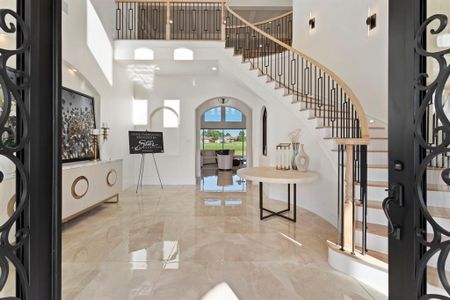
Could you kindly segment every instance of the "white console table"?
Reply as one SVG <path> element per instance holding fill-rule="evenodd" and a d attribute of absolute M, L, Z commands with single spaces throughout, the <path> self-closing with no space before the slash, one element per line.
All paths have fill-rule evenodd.
<path fill-rule="evenodd" d="M 62 170 L 62 222 L 68 221 L 84 213 L 93 208 L 106 202 L 119 201 L 119 194 L 122 190 L 122 160 L 114 160 L 110 161 L 89 161 L 69 163 L 63 165 Z M 14 211 L 15 199 L 15 176 L 11 175 L 0 184 L 0 202 L 1 216 L 6 218 Z"/>
<path fill-rule="evenodd" d="M 95 207 L 111 200 L 119 201 L 119 194 L 122 190 L 122 160 L 114 160 L 112 161 L 95 161 L 68 163 L 63 165 L 62 180 L 62 221 L 66 222 Z"/>
<path fill-rule="evenodd" d="M 319 178 L 319 174 L 311 171 L 305 172 L 301 172 L 293 170 L 278 170 L 274 167 L 252 167 L 238 170 L 236 174 L 240 177 L 250 181 L 259 182 L 260 219 L 262 220 L 274 216 L 278 216 L 286 219 L 290 221 L 296 222 L 296 216 L 297 192 L 296 190 L 297 184 L 304 184 L 313 182 Z M 284 184 L 288 184 L 288 208 L 277 212 L 264 208 L 263 199 L 264 198 L 263 191 L 263 183 Z M 291 207 L 291 191 L 290 187 L 293 183 L 293 195 L 294 199 L 293 208 L 293 219 L 282 214 L 290 211 Z M 264 211 L 269 213 L 268 215 L 264 215 Z"/>

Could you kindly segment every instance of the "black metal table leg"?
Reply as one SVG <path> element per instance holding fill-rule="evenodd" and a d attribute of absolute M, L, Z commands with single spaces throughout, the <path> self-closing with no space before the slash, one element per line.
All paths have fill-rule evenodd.
<path fill-rule="evenodd" d="M 260 220 L 263 220 L 274 216 L 278 216 L 293 222 L 296 222 L 296 205 L 297 201 L 296 188 L 296 184 L 294 184 L 294 190 L 293 188 L 294 196 L 293 210 L 294 215 L 293 219 L 282 214 L 288 212 L 289 212 L 291 208 L 291 193 L 290 184 L 288 184 L 288 208 L 277 212 L 264 208 L 263 201 L 263 184 L 261 181 L 259 184 L 259 198 L 260 204 L 259 202 L 260 210 Z M 264 216 L 264 211 L 269 213 L 270 214 Z"/>
<path fill-rule="evenodd" d="M 263 184 L 261 181 L 259 184 L 259 189 L 260 211 L 260 220 L 264 219 L 263 218 Z"/>
<path fill-rule="evenodd" d="M 291 191 L 290 184 L 288 184 L 288 210 L 290 210 L 291 204 Z"/>
<path fill-rule="evenodd" d="M 294 212 L 293 210 L 294 216 L 294 222 L 296 222 L 297 216 L 297 186 L 298 185 L 294 184 L 294 190 L 293 188 L 294 196 Z"/>

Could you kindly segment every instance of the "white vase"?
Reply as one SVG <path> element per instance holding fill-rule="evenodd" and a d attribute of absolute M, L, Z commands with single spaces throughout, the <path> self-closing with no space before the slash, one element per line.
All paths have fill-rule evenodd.
<path fill-rule="evenodd" d="M 304 172 L 308 171 L 310 159 L 309 157 L 304 150 L 304 145 L 302 144 L 301 143 L 299 152 L 295 160 L 297 168 L 299 172 Z"/>

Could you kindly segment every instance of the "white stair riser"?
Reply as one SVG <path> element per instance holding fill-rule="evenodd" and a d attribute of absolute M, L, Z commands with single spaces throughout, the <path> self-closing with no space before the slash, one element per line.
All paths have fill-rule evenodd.
<path fill-rule="evenodd" d="M 450 192 L 434 191 L 427 191 L 427 202 L 428 206 L 450 208 Z M 383 201 L 387 197 L 388 193 L 386 192 L 384 187 L 372 187 L 368 186 L 368 200 L 379 201 Z M 355 189 L 355 198 L 359 200 L 359 185 L 357 185 Z"/>
<path fill-rule="evenodd" d="M 325 133 L 325 136 L 332 136 L 334 132 L 335 136 L 336 134 L 336 128 L 319 128 L 320 131 Z M 384 131 L 384 130 L 373 129 L 369 129 L 370 135 L 373 136 L 376 134 L 377 134 L 381 136 L 385 136 Z M 328 125 L 325 121 L 325 126 L 330 126 L 332 125 Z M 319 124 L 318 126 L 320 126 Z M 339 128 L 338 130 L 340 130 Z M 323 124 L 323 121 L 322 122 Z"/>
<path fill-rule="evenodd" d="M 369 186 L 367 192 L 368 200 L 377 200 L 381 201 L 385 199 L 386 198 L 388 194 L 384 187 L 373 187 Z M 358 184 L 355 188 L 355 196 L 358 200 L 359 199 L 360 189 L 359 185 Z"/>
<path fill-rule="evenodd" d="M 386 152 L 368 152 L 367 159 L 368 164 L 387 164 L 388 162 L 388 153 Z"/>
<path fill-rule="evenodd" d="M 388 169 L 386 168 L 368 168 L 368 180 L 371 181 L 387 181 L 388 177 Z M 441 184 L 443 183 L 441 176 L 441 171 L 439 170 L 435 170 L 431 169 L 427 171 L 427 181 L 428 183 Z"/>
<path fill-rule="evenodd" d="M 387 254 L 388 252 L 388 242 L 387 238 L 369 233 L 367 235 L 367 247 L 368 249 Z M 362 242 L 362 232 L 360 231 L 356 231 L 355 234 L 355 241 L 357 246 L 361 246 L 362 245 L 361 240 Z"/>
<path fill-rule="evenodd" d="M 367 157 L 367 162 L 369 165 L 372 164 L 376 164 L 387 165 L 388 161 L 388 153 L 386 152 L 368 152 Z M 334 151 L 334 152 L 336 156 L 336 161 L 338 152 L 336 151 Z M 334 142 L 334 147 L 331 149 L 336 149 L 336 146 Z M 387 182 L 387 178 L 386 176 L 386 180 Z"/>
<path fill-rule="evenodd" d="M 369 208 L 367 212 L 367 221 L 368 223 L 384 225 L 387 226 L 387 220 L 383 210 L 381 209 L 377 209 Z M 450 219 L 439 218 L 435 218 L 435 220 L 438 224 L 444 228 L 450 228 Z M 357 219 L 358 221 L 362 221 L 362 207 L 357 207 Z M 428 226 L 429 232 L 431 232 L 431 226 Z"/>
<path fill-rule="evenodd" d="M 387 181 L 388 179 L 388 169 L 380 168 L 368 168 L 368 180 L 371 181 Z"/>
<path fill-rule="evenodd" d="M 427 194 L 427 202 L 428 206 L 450 208 L 450 193 L 448 192 L 434 191 L 428 191 Z"/>
<path fill-rule="evenodd" d="M 367 212 L 367 222 L 373 224 L 378 224 L 387 226 L 387 219 L 385 215 L 384 214 L 383 210 L 379 209 L 375 209 L 369 208 Z M 362 207 L 357 207 L 357 219 L 358 221 L 362 221 Z"/>
<path fill-rule="evenodd" d="M 387 150 L 388 148 L 388 140 L 386 139 L 373 139 L 368 146 L 368 149 L 379 150 Z"/>
<path fill-rule="evenodd" d="M 372 138 L 375 137 L 384 137 L 388 136 L 388 134 L 386 130 L 387 129 L 369 129 L 370 135 Z"/>

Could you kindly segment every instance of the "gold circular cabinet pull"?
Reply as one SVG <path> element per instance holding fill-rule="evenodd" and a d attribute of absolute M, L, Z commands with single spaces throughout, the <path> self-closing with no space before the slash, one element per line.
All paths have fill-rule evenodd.
<path fill-rule="evenodd" d="M 80 177 L 76 178 L 72 184 L 71 191 L 71 193 L 74 199 L 78 200 L 84 197 L 87 193 L 89 189 L 89 183 L 88 179 L 84 176 L 78 176 Z M 77 190 L 77 186 L 80 182 L 84 182 L 83 181 L 86 183 L 86 187 L 84 191 L 80 193 Z"/>
<path fill-rule="evenodd" d="M 113 169 L 109 171 L 106 177 L 106 182 L 109 187 L 113 187 L 117 182 L 117 171 L 114 169 Z"/>

